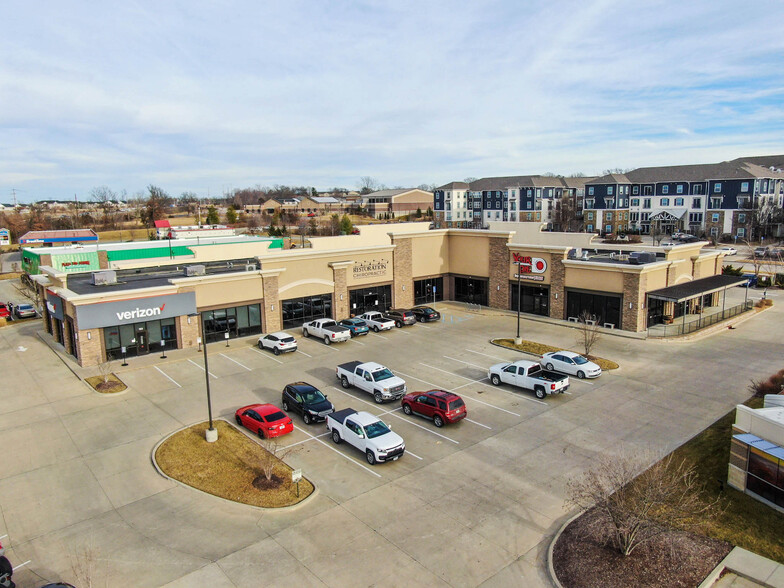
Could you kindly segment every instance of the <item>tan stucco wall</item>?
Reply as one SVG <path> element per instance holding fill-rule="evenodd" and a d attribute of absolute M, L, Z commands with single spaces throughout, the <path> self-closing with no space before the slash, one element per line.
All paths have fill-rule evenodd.
<path fill-rule="evenodd" d="M 486 238 L 480 238 L 470 235 L 453 234 L 449 235 L 448 250 L 449 272 L 455 274 L 489 277 L 489 250 L 490 240 Z"/>
<path fill-rule="evenodd" d="M 432 231 L 425 236 L 412 239 L 412 274 L 415 279 L 420 276 L 429 276 L 449 272 L 449 249 L 446 234 L 442 231 Z"/>
<path fill-rule="evenodd" d="M 617 293 L 623 293 L 623 274 L 619 271 L 597 271 L 597 269 L 567 267 L 565 279 L 565 287 L 570 288 Z"/>
<path fill-rule="evenodd" d="M 193 289 L 196 294 L 196 301 L 198 309 L 246 304 L 254 300 L 259 300 L 263 298 L 263 286 L 261 277 L 256 271 L 247 276 L 233 275 L 229 278 L 198 284 L 194 284 Z"/>
<path fill-rule="evenodd" d="M 319 237 L 311 238 L 312 250 L 321 251 L 379 246 L 391 244 L 390 233 L 416 233 L 428 231 L 429 222 L 412 222 L 408 223 L 381 223 L 369 225 L 357 225 L 360 235 L 351 235 L 328 237 Z"/>

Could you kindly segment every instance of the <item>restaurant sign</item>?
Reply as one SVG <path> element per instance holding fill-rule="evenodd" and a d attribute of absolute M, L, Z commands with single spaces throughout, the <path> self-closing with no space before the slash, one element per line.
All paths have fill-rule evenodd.
<path fill-rule="evenodd" d="M 513 253 L 513 263 L 519 267 L 518 272 L 521 274 L 543 274 L 547 268 L 547 264 L 545 260 L 541 258 L 526 256 L 517 253 Z"/>

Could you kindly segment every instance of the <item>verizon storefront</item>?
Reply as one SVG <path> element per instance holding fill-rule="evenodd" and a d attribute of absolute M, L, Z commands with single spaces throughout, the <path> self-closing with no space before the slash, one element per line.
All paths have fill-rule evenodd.
<path fill-rule="evenodd" d="M 117 359 L 123 357 L 123 352 L 129 357 L 178 347 L 177 326 L 177 317 L 187 316 L 196 312 L 196 295 L 192 292 L 184 293 L 82 305 L 75 306 L 76 321 L 80 331 L 99 329 L 102 333 L 103 349 L 108 359 Z M 87 335 L 92 339 L 92 333 Z"/>

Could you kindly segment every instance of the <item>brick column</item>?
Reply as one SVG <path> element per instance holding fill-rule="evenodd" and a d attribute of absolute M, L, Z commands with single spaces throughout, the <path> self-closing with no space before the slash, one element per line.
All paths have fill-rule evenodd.
<path fill-rule="evenodd" d="M 563 257 L 559 258 L 556 253 L 551 254 L 550 277 L 550 317 L 563 320 L 565 319 L 565 274 L 566 268 L 563 263 Z"/>
<path fill-rule="evenodd" d="M 393 307 L 402 308 L 413 306 L 414 300 L 412 258 L 412 238 L 401 235 L 390 234 L 391 239 L 394 246 L 393 255 Z"/>
<path fill-rule="evenodd" d="M 46 332 L 52 335 L 56 342 L 63 344 L 63 341 L 59 341 L 59 332 L 55 325 L 56 318 L 48 313 L 44 304 L 45 324 Z"/>
<path fill-rule="evenodd" d="M 64 341 L 61 342 L 63 345 L 67 353 L 72 355 L 74 351 L 72 347 L 71 340 L 71 334 L 72 328 L 70 323 L 64 318 L 63 323 L 63 333 Z"/>
<path fill-rule="evenodd" d="M 97 365 L 105 361 L 105 354 L 103 348 L 102 328 L 82 330 L 78 333 L 78 340 L 76 341 L 78 362 L 80 366 L 87 367 Z"/>
<path fill-rule="evenodd" d="M 509 309 L 510 294 L 509 277 L 509 270 L 511 262 L 511 256 L 506 246 L 509 241 L 509 237 L 491 237 L 489 243 L 489 282 L 488 286 L 489 290 L 488 302 L 490 307 L 496 308 Z"/>
<path fill-rule="evenodd" d="M 281 311 L 279 297 L 279 275 L 285 269 L 271 269 L 258 272 L 262 275 L 263 287 L 262 324 L 263 331 L 268 333 L 281 330 L 282 326 Z"/>
<path fill-rule="evenodd" d="M 186 315 L 176 317 L 176 325 L 177 345 L 178 349 L 189 348 L 198 346 L 197 339 L 200 335 L 200 316 L 190 317 Z"/>
<path fill-rule="evenodd" d="M 670 264 L 667 269 L 667 275 L 666 286 L 668 287 L 674 285 L 676 274 L 676 268 L 674 264 Z"/>
<path fill-rule="evenodd" d="M 353 265 L 353 261 L 345 261 L 343 262 L 333 262 L 328 264 L 333 270 L 334 291 L 333 298 L 333 318 L 336 320 L 341 320 L 349 317 L 350 312 L 349 305 L 349 297 L 347 285 L 347 269 Z"/>
<path fill-rule="evenodd" d="M 99 250 L 97 253 L 98 257 L 99 267 L 101 269 L 108 269 L 109 267 L 108 255 L 106 250 Z"/>
<path fill-rule="evenodd" d="M 620 327 L 624 330 L 638 332 L 645 330 L 645 309 L 643 308 L 645 285 L 647 282 L 647 275 L 636 272 L 623 274 L 623 293 L 621 313 L 621 323 Z M 631 302 L 632 308 L 628 308 Z"/>
<path fill-rule="evenodd" d="M 701 268 L 697 262 L 699 258 L 698 256 L 691 257 L 692 267 L 692 279 L 696 280 L 701 278 Z"/>

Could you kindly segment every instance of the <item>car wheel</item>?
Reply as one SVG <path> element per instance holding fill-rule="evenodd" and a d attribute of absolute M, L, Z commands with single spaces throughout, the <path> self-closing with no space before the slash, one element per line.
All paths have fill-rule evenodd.
<path fill-rule="evenodd" d="M 303 329 L 303 336 L 306 338 L 310 337 L 309 336 L 309 334 L 306 328 L 304 331 Z"/>
<path fill-rule="evenodd" d="M 258 344 L 258 348 L 261 350 L 265 349 L 264 348 L 263 344 L 259 340 Z"/>
<path fill-rule="evenodd" d="M 258 436 L 262 439 L 266 438 L 264 432 L 262 428 L 259 428 L 258 431 Z"/>
<path fill-rule="evenodd" d="M 335 429 L 333 429 L 332 432 L 332 439 L 335 444 L 340 444 L 341 440 L 339 432 Z"/>
<path fill-rule="evenodd" d="M 352 329 L 350 332 L 350 337 L 353 338 L 355 337 L 355 333 Z"/>
<path fill-rule="evenodd" d="M 491 376 L 491 383 L 496 386 L 499 386 L 501 382 L 499 376 L 494 374 L 494 375 Z"/>
<path fill-rule="evenodd" d="M 554 368 L 553 364 L 548 362 L 546 365 L 546 369 L 549 371 L 553 371 L 554 369 Z"/>
<path fill-rule="evenodd" d="M 379 392 L 375 392 L 374 395 L 374 399 L 377 404 L 381 404 L 383 402 L 383 398 L 381 393 Z"/>
<path fill-rule="evenodd" d="M 239 416 L 235 416 L 235 419 L 238 425 L 241 426 L 242 426 L 242 421 L 240 417 Z"/>
<path fill-rule="evenodd" d="M 280 352 L 279 348 L 275 347 L 273 348 L 273 352 L 277 357 L 280 353 Z"/>
<path fill-rule="evenodd" d="M 371 465 L 375 465 L 376 461 L 375 456 L 372 450 L 367 450 L 366 454 L 367 462 Z"/>
<path fill-rule="evenodd" d="M 425 321 L 425 317 L 423 316 L 418 318 L 420 323 L 424 323 Z"/>
<path fill-rule="evenodd" d="M 325 336 L 324 338 L 324 342 L 326 345 L 330 345 L 331 343 L 329 336 Z"/>
<path fill-rule="evenodd" d="M 411 415 L 412 414 L 412 410 L 409 404 L 403 404 L 402 408 L 403 412 L 407 415 Z"/>
<path fill-rule="evenodd" d="M 577 372 L 577 377 L 580 379 L 584 379 L 585 377 L 585 373 L 581 370 Z"/>
<path fill-rule="evenodd" d="M 304 413 L 303 414 L 303 422 L 307 425 L 309 425 L 311 423 L 311 419 L 310 415 L 306 412 Z"/>
<path fill-rule="evenodd" d="M 538 399 L 542 399 L 545 398 L 546 394 L 544 388 L 540 386 L 535 387 L 535 395 Z"/>
<path fill-rule="evenodd" d="M 282 407 L 285 412 L 288 412 L 289 410 L 289 406 L 287 401 L 283 399 L 282 403 Z"/>
<path fill-rule="evenodd" d="M 378 333 L 379 331 L 379 327 L 376 325 L 375 325 L 372 327 L 375 333 Z"/>
<path fill-rule="evenodd" d="M 395 326 L 398 328 L 402 328 L 403 324 L 403 323 L 399 321 L 395 323 Z"/>
<path fill-rule="evenodd" d="M 444 424 L 443 418 L 439 415 L 435 415 L 433 419 L 433 421 L 436 427 L 442 427 Z"/>
<path fill-rule="evenodd" d="M 349 382 L 346 376 L 342 376 L 341 379 L 341 384 L 343 388 L 349 388 L 350 386 Z"/>

